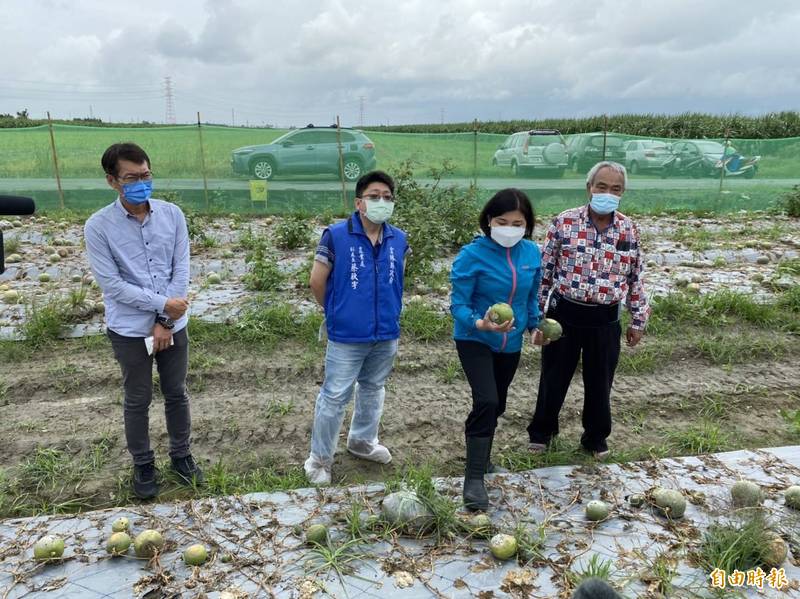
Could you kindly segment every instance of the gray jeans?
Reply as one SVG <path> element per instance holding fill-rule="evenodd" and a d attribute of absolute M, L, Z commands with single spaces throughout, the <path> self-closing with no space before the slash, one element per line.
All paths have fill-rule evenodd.
<path fill-rule="evenodd" d="M 132 456 L 134 464 L 140 465 L 152 462 L 155 457 L 150 445 L 149 426 L 149 409 L 152 399 L 152 366 L 154 356 L 159 376 L 160 386 L 165 402 L 166 425 L 170 440 L 169 457 L 178 458 L 189 455 L 191 426 L 189 399 L 186 390 L 186 380 L 188 369 L 188 334 L 185 328 L 173 335 L 174 345 L 168 349 L 158 352 L 153 356 L 148 355 L 143 338 L 122 336 L 109 329 L 108 333 L 116 359 L 121 367 L 124 390 L 124 419 L 127 447 Z"/>

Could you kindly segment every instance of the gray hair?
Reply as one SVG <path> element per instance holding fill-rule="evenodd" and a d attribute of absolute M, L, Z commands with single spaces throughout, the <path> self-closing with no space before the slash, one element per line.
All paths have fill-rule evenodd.
<path fill-rule="evenodd" d="M 589 187 L 593 186 L 597 173 L 604 168 L 610 168 L 615 172 L 623 176 L 624 186 L 627 190 L 628 178 L 626 169 L 623 165 L 613 161 L 601 161 L 594 165 L 587 174 L 586 182 Z"/>

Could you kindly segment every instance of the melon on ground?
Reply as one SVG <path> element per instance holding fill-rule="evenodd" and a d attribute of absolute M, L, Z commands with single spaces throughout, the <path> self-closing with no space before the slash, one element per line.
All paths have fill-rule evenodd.
<path fill-rule="evenodd" d="M 50 535 L 46 535 L 37 541 L 33 550 L 35 560 L 42 561 L 60 558 L 63 554 L 65 546 L 64 540 L 56 536 Z"/>
<path fill-rule="evenodd" d="M 114 532 L 109 538 L 106 544 L 106 551 L 112 555 L 121 555 L 127 553 L 131 544 L 131 539 L 127 532 L 120 531 L 118 532 Z"/>
<path fill-rule="evenodd" d="M 134 549 L 137 556 L 142 557 L 151 558 L 164 547 L 164 540 L 161 534 L 157 531 L 149 529 L 138 534 L 134 541 Z"/>
<path fill-rule="evenodd" d="M 686 507 L 686 500 L 680 491 L 662 488 L 658 488 L 653 491 L 652 496 L 656 506 L 661 514 L 673 519 L 678 519 L 683 517 Z"/>
<path fill-rule="evenodd" d="M 111 528 L 113 532 L 128 532 L 130 528 L 130 523 L 128 517 L 120 517 L 113 521 Z"/>
<path fill-rule="evenodd" d="M 391 525 L 412 534 L 420 533 L 426 530 L 433 522 L 433 514 L 420 498 L 411 490 L 400 490 L 386 496 L 382 503 L 382 512 L 385 520 Z"/>
<path fill-rule="evenodd" d="M 493 536 L 489 542 L 489 548 L 494 557 L 500 560 L 507 560 L 512 558 L 516 555 L 518 547 L 516 538 L 514 536 L 506 534 L 498 534 Z"/>
<path fill-rule="evenodd" d="M 730 491 L 733 505 L 738 508 L 749 507 L 755 507 L 761 504 L 762 500 L 762 493 L 760 487 L 756 484 L 750 481 L 740 480 L 733 484 Z"/>
<path fill-rule="evenodd" d="M 305 536 L 306 544 L 313 545 L 315 544 L 322 545 L 326 544 L 328 537 L 328 531 L 326 526 L 322 524 L 313 524 L 306 529 Z"/>
<path fill-rule="evenodd" d="M 203 544 L 194 544 L 186 549 L 183 554 L 183 558 L 185 563 L 190 566 L 199 566 L 206 562 L 208 555 L 207 550 Z"/>
<path fill-rule="evenodd" d="M 795 509 L 800 510 L 800 486 L 796 485 L 791 485 L 785 492 L 785 504 L 789 507 Z"/>
<path fill-rule="evenodd" d="M 598 500 L 592 500 L 587 505 L 585 510 L 587 519 L 595 522 L 605 520 L 609 515 L 609 507 L 605 502 Z"/>

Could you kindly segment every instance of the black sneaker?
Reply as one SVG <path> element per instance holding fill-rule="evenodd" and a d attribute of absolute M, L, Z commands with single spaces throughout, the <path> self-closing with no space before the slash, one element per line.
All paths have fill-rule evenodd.
<path fill-rule="evenodd" d="M 191 486 L 204 484 L 204 476 L 202 471 L 196 463 L 191 454 L 184 457 L 171 459 L 172 469 L 178 476 L 182 483 Z"/>
<path fill-rule="evenodd" d="M 144 464 L 140 465 L 134 464 L 132 483 L 134 494 L 141 499 L 150 499 L 156 497 L 159 492 L 159 486 L 157 482 L 157 470 L 154 462 Z"/>

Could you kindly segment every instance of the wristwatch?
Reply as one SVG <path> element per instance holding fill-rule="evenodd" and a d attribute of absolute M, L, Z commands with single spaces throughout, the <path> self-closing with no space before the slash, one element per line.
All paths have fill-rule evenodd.
<path fill-rule="evenodd" d="M 156 323 L 161 325 L 164 328 L 168 330 L 172 330 L 175 325 L 174 321 L 170 318 L 159 315 L 156 318 Z"/>

